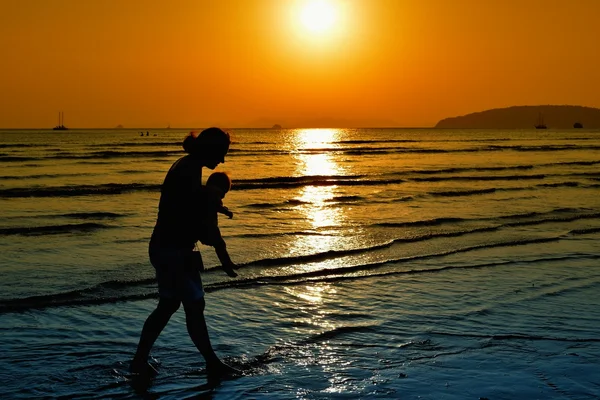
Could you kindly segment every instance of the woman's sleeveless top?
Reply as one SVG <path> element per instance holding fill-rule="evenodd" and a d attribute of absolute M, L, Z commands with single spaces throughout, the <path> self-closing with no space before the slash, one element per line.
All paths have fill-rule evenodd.
<path fill-rule="evenodd" d="M 150 243 L 151 247 L 162 247 L 188 249 L 193 248 L 197 240 L 197 226 L 199 205 L 202 197 L 202 165 L 188 155 L 176 161 L 169 170 L 162 185 L 157 220 Z"/>

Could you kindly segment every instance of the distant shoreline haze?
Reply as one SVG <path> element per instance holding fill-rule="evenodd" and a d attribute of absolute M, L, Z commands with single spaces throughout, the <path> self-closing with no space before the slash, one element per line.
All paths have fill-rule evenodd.
<path fill-rule="evenodd" d="M 266 122 L 271 119 L 264 118 L 250 123 L 246 126 L 239 125 L 215 124 L 228 129 L 350 129 L 428 129 L 432 128 L 445 129 L 534 129 L 541 116 L 548 129 L 573 129 L 575 124 L 581 124 L 583 129 L 600 129 L 600 108 L 569 105 L 529 105 L 525 106 L 514 106 L 503 108 L 495 108 L 454 117 L 449 117 L 442 119 L 433 126 L 405 126 L 395 121 L 384 120 L 376 121 L 367 124 L 344 119 L 330 118 L 316 118 L 304 121 L 295 121 L 288 123 L 283 120 L 272 119 L 275 122 Z M 97 126 L 91 127 L 87 126 L 67 125 L 68 130 L 102 130 L 111 129 L 128 131 L 167 130 L 198 130 L 207 127 L 163 126 L 125 126 L 120 124 L 106 127 Z M 0 130 L 51 130 L 53 126 L 41 127 L 37 126 L 25 128 L 0 127 Z"/>
<path fill-rule="evenodd" d="M 521 129 L 534 128 L 541 114 L 544 124 L 549 128 L 564 129 L 573 128 L 575 123 L 580 123 L 583 128 L 594 129 L 600 128 L 600 109 L 591 107 L 567 105 L 539 105 L 537 106 L 516 106 L 486 110 L 487 111 L 476 112 L 461 116 L 442 119 L 436 124 L 435 128 L 489 129 Z"/>

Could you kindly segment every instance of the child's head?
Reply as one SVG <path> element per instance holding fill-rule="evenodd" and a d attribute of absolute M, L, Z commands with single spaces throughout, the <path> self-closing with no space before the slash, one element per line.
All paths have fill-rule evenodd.
<path fill-rule="evenodd" d="M 224 195 L 230 190 L 232 185 L 231 180 L 228 174 L 224 172 L 213 172 L 207 180 L 206 185 L 215 187 L 221 190 Z"/>

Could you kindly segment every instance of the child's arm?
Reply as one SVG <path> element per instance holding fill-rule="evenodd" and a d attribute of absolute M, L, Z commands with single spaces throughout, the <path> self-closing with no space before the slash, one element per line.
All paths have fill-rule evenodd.
<path fill-rule="evenodd" d="M 221 268 L 226 272 L 228 276 L 233 277 L 237 277 L 238 275 L 234 270 L 236 267 L 232 261 L 228 253 L 225 242 L 221 239 L 220 243 L 215 246 L 215 251 L 221 263 Z"/>
<path fill-rule="evenodd" d="M 233 212 L 232 212 L 225 206 L 222 205 L 222 204 L 218 207 L 217 208 L 217 212 L 225 215 L 229 217 L 230 219 L 233 218 Z"/>

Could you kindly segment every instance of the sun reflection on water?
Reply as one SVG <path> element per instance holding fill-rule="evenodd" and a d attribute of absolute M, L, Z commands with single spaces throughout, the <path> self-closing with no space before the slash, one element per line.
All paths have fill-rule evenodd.
<path fill-rule="evenodd" d="M 297 162 L 297 176 L 327 177 L 344 175 L 345 171 L 339 163 L 334 152 L 342 136 L 344 131 L 339 129 L 302 129 L 295 132 L 294 144 L 298 152 L 294 154 Z M 339 226 L 344 217 L 340 210 L 331 207 L 331 201 L 336 197 L 336 186 L 329 186 L 315 185 L 303 187 L 299 195 L 299 200 L 307 204 L 302 211 L 310 224 L 310 228 L 317 230 L 329 227 Z M 324 236 L 317 239 L 310 237 L 299 238 L 292 249 L 293 253 L 316 253 L 330 250 L 337 240 L 336 236 Z"/>
<path fill-rule="evenodd" d="M 324 389 L 324 393 L 343 393 L 353 389 L 352 383 L 348 379 L 346 371 L 352 367 L 352 361 L 343 356 L 349 351 L 339 346 L 345 346 L 328 337 L 335 336 L 336 331 L 340 326 L 340 321 L 336 315 L 337 305 L 331 306 L 331 302 L 336 303 L 338 294 L 334 285 L 322 282 L 313 285 L 289 286 L 283 289 L 292 297 L 295 311 L 294 325 L 296 330 L 309 339 L 303 346 L 294 346 L 294 358 L 299 365 L 310 368 L 317 366 L 328 376 L 328 387 Z"/>
<path fill-rule="evenodd" d="M 334 328 L 335 326 L 331 320 L 327 318 L 329 313 L 325 304 L 326 301 L 336 293 L 336 289 L 329 284 L 325 284 L 321 283 L 316 285 L 294 286 L 287 287 L 283 289 L 297 300 L 296 309 L 299 313 L 294 322 L 300 326 L 310 326 L 314 328 L 316 332 L 320 333 Z"/>
<path fill-rule="evenodd" d="M 336 197 L 344 194 L 339 187 L 315 184 L 303 186 L 296 195 L 303 205 L 300 210 L 305 220 L 305 229 L 313 230 L 320 236 L 300 235 L 290 244 L 290 254 L 318 254 L 333 250 L 344 248 L 346 240 L 339 230 L 339 226 L 346 226 L 344 208 L 334 206 Z M 314 177 L 316 183 L 331 177 L 348 175 L 348 171 L 340 162 L 340 156 L 335 151 L 345 131 L 336 129 L 306 129 L 295 131 L 293 156 L 296 162 L 296 176 Z M 296 329 L 302 330 L 309 329 L 314 334 L 322 335 L 327 332 L 334 332 L 340 322 L 332 314 L 329 303 L 336 300 L 337 295 L 335 285 L 320 283 L 285 287 L 284 291 L 293 296 L 297 313 L 294 322 Z M 343 362 L 336 350 L 329 345 L 328 341 L 324 340 L 304 349 L 309 354 L 301 358 L 318 364 L 332 375 L 328 392 L 333 393 L 344 390 L 347 386 L 343 375 L 335 372 Z M 291 266 L 295 273 L 317 269 L 336 268 L 330 260 L 321 262 Z"/>

